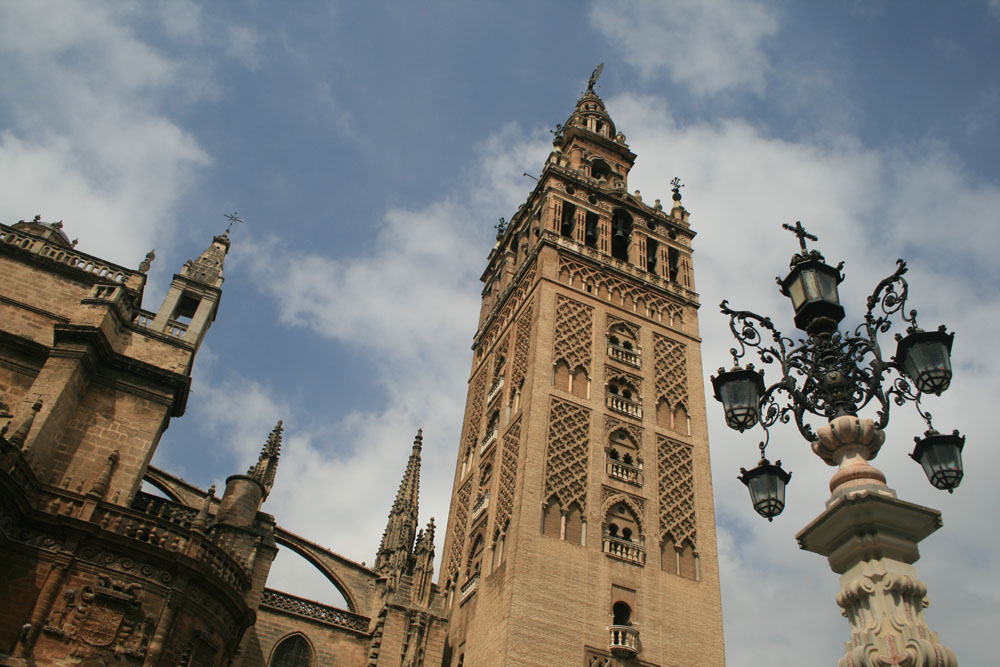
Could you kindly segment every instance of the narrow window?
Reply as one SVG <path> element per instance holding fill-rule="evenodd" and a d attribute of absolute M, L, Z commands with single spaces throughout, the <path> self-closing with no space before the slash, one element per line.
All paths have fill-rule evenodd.
<path fill-rule="evenodd" d="M 614 214 L 612 218 L 612 244 L 611 252 L 612 256 L 623 261 L 628 261 L 628 251 L 631 239 L 632 227 L 632 219 L 630 215 L 623 210 L 619 209 Z"/>
<path fill-rule="evenodd" d="M 587 247 L 596 248 L 598 235 L 597 229 L 598 227 L 598 214 L 591 212 L 587 212 L 585 220 L 585 244 Z"/>
<path fill-rule="evenodd" d="M 564 202 L 562 206 L 562 215 L 560 228 L 560 232 L 563 237 L 569 238 L 573 238 L 573 231 L 575 222 L 576 208 L 574 205 Z"/>
<path fill-rule="evenodd" d="M 679 273 L 680 253 L 677 249 L 671 247 L 668 251 L 669 271 L 669 280 L 672 282 L 677 282 Z"/>
<path fill-rule="evenodd" d="M 654 239 L 648 237 L 646 245 L 646 269 L 651 273 L 655 273 L 656 271 L 658 252 L 658 242 Z"/>

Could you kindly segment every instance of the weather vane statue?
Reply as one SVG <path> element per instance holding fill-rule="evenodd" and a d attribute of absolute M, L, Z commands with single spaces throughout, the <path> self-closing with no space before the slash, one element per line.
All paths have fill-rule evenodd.
<path fill-rule="evenodd" d="M 589 78 L 588 82 L 587 91 L 589 92 L 593 92 L 593 89 L 597 81 L 603 70 L 604 64 L 600 63 L 593 71 Z"/>
<path fill-rule="evenodd" d="M 237 212 L 234 211 L 232 214 L 224 214 L 224 217 L 229 220 L 229 225 L 227 226 L 226 233 L 228 234 L 231 230 L 233 224 L 238 223 L 242 223 L 246 222 L 239 217 Z"/>

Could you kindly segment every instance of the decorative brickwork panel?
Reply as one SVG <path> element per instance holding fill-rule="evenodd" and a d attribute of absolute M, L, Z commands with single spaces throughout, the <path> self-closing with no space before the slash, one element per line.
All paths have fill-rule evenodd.
<path fill-rule="evenodd" d="M 532 323 L 533 303 L 528 303 L 517 322 L 514 355 L 512 365 L 511 386 L 518 389 L 523 382 L 527 371 L 527 364 L 531 341 L 530 336 Z"/>
<path fill-rule="evenodd" d="M 455 513 L 455 521 L 453 525 L 453 538 L 451 544 L 447 572 L 449 577 L 453 582 L 457 582 L 465 544 L 465 534 L 469 503 L 472 487 L 472 480 L 470 479 L 462 486 L 457 495 L 457 503 L 454 509 Z"/>
<path fill-rule="evenodd" d="M 694 486 L 692 452 L 692 447 L 659 435 L 657 439 L 660 511 L 659 526 L 661 540 L 668 534 L 672 536 L 675 546 L 680 546 L 688 539 L 697 551 L 697 533 L 694 503 Z"/>
<path fill-rule="evenodd" d="M 684 326 L 684 310 L 681 305 L 663 297 L 659 296 L 636 284 L 624 281 L 608 273 L 582 263 L 574 261 L 564 256 L 560 256 L 560 275 L 567 275 L 569 284 L 580 289 L 585 289 L 586 284 L 592 286 L 592 294 L 600 295 L 616 306 L 631 307 L 634 302 L 636 312 L 680 328 Z"/>
<path fill-rule="evenodd" d="M 511 516 L 516 483 L 520 433 L 521 429 L 519 420 L 507 432 L 503 438 L 503 447 L 497 497 L 496 512 L 494 525 L 499 533 L 504 533 Z"/>
<path fill-rule="evenodd" d="M 480 372 L 474 382 L 472 394 L 469 403 L 468 419 L 466 427 L 465 451 L 476 448 L 481 424 L 487 386 L 488 375 L 484 372 Z"/>
<path fill-rule="evenodd" d="M 685 345 L 654 333 L 655 381 L 656 401 L 665 398 L 671 407 L 675 408 L 679 406 L 689 409 L 687 360 Z"/>
<path fill-rule="evenodd" d="M 533 262 L 518 281 L 511 294 L 498 313 L 486 332 L 480 340 L 476 342 L 476 346 L 483 350 L 488 350 L 496 336 L 504 329 L 518 311 L 528 292 L 534 283 L 536 272 L 536 266 Z"/>
<path fill-rule="evenodd" d="M 568 508 L 573 502 L 577 502 L 582 511 L 586 511 L 586 497 L 590 426 L 590 410 L 565 400 L 553 398 L 550 410 L 544 497 L 546 501 L 555 495 L 562 508 Z"/>
<path fill-rule="evenodd" d="M 554 353 L 553 357 L 554 361 L 564 360 L 572 371 L 581 366 L 590 375 L 592 351 L 593 308 L 584 304 L 559 295 L 557 299 L 554 341 Z"/>

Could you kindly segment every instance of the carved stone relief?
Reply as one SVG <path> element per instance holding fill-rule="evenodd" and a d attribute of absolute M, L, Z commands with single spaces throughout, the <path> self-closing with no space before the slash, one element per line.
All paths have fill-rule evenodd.
<path fill-rule="evenodd" d="M 572 371 L 581 366 L 590 375 L 592 351 L 593 308 L 579 302 L 558 295 L 556 308 L 553 361 L 564 360 Z"/>
<path fill-rule="evenodd" d="M 546 501 L 555 496 L 564 509 L 574 502 L 578 504 L 582 511 L 586 511 L 586 498 L 590 427 L 590 410 L 565 400 L 553 398 L 550 409 L 544 495 Z"/>
<path fill-rule="evenodd" d="M 661 541 L 668 533 L 673 539 L 673 545 L 679 547 L 688 539 L 697 552 L 697 531 L 694 498 L 693 459 L 691 446 L 662 436 L 657 436 L 659 494 L 659 537 Z"/>

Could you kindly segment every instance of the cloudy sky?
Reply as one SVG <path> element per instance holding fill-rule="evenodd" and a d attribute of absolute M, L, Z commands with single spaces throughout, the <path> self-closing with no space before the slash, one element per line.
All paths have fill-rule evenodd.
<path fill-rule="evenodd" d="M 929 623 L 967 666 L 994 663 L 1000 542 L 991 519 L 1000 502 L 996 437 L 988 428 L 989 397 L 1000 394 L 996 344 L 1000 320 L 997 218 L 1000 207 L 1000 2 L 982 0 L 809 3 L 720 0 L 597 2 L 442 2 L 151 3 L 2 0 L 0 15 L 0 220 L 61 219 L 82 250 L 134 268 L 151 247 L 157 250 L 144 307 L 156 311 L 172 274 L 204 248 L 234 210 L 247 222 L 234 230 L 220 315 L 199 355 L 188 414 L 167 431 L 154 462 L 204 487 L 247 468 L 277 418 L 285 419 L 287 439 L 277 484 L 266 506 L 283 525 L 360 561 L 371 561 L 415 430 L 425 429 L 422 515 L 445 523 L 478 304 L 479 278 L 499 216 L 511 217 L 551 147 L 549 129 L 566 119 L 596 63 L 606 63 L 598 90 L 639 159 L 630 184 L 648 199 L 669 197 L 668 179 L 680 175 L 697 237 L 695 263 L 706 371 L 728 362 L 728 329 L 716 306 L 721 300 L 770 314 L 790 332 L 790 310 L 773 285 L 797 245 L 779 225 L 802 219 L 830 261 L 847 263 L 842 293 L 850 321 L 858 322 L 864 298 L 901 256 L 909 259 L 912 302 L 925 329 L 945 323 L 956 332 L 954 387 L 928 405 L 940 430 L 966 433 L 966 478 L 953 496 L 933 490 L 907 454 L 923 426 L 910 407 L 895 410 L 878 464 L 904 498 L 941 509 L 946 527 L 923 542 L 918 570 L 930 589 Z M 793 535 L 821 510 L 830 473 L 791 427 L 776 430 L 768 453 L 794 472 L 785 513 L 771 525 L 754 515 L 736 473 L 755 462 L 758 434 L 730 434 L 714 401 L 709 410 L 728 661 L 731 666 L 834 664 L 849 630 L 833 600 L 839 584 L 820 556 L 797 550 Z M 319 586 L 284 552 L 276 569 L 277 586 L 326 600 Z"/>

